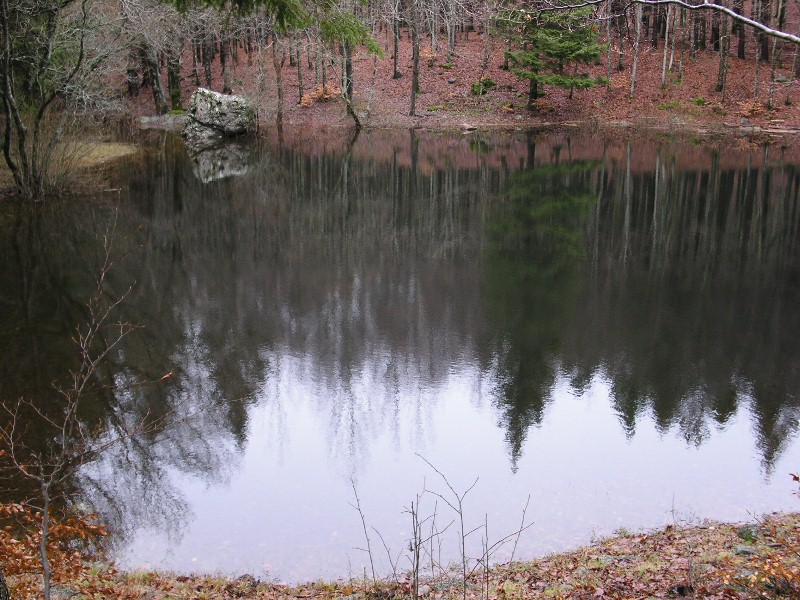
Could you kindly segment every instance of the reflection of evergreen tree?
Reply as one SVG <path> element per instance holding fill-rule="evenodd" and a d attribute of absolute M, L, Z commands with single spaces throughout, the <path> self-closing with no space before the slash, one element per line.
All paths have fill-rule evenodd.
<path fill-rule="evenodd" d="M 800 320 L 794 310 L 800 292 L 791 274 L 797 269 L 798 241 L 793 223 L 799 197 L 792 165 L 771 164 L 766 167 L 723 171 L 713 153 L 709 170 L 679 170 L 668 160 L 655 159 L 655 171 L 632 172 L 628 164 L 607 164 L 603 189 L 588 226 L 594 283 L 580 299 L 579 322 L 572 325 L 564 359 L 570 370 L 590 371 L 600 368 L 609 380 L 614 406 L 626 431 L 631 436 L 641 415 L 652 416 L 661 432 L 676 427 L 688 443 L 701 444 L 713 427 L 724 427 L 745 400 L 753 414 L 764 464 L 770 466 L 796 427 L 797 420 L 790 417 L 798 402 L 792 395 Z"/>
<path fill-rule="evenodd" d="M 562 166 L 540 167 L 520 172 L 510 178 L 506 202 L 497 208 L 490 226 L 491 245 L 484 262 L 483 300 L 488 318 L 497 328 L 491 349 L 498 371 L 497 404 L 500 408 L 513 463 L 517 462 L 528 428 L 541 422 L 545 405 L 555 379 L 562 332 L 568 320 L 570 307 L 579 285 L 579 265 L 584 256 L 583 226 L 592 198 L 588 191 L 590 173 L 594 165 L 590 163 L 573 163 Z"/>

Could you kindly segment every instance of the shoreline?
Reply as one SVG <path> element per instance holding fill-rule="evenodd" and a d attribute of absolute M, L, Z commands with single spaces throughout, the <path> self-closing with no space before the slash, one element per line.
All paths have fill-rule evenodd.
<path fill-rule="evenodd" d="M 750 523 L 727 523 L 708 521 L 692 525 L 677 523 L 658 530 L 632 533 L 623 530 L 585 546 L 536 558 L 491 566 L 488 571 L 478 568 L 465 580 L 454 570 L 431 579 L 420 576 L 416 584 L 416 596 L 423 598 L 456 598 L 508 600 L 530 598 L 618 598 L 623 599 L 663 597 L 740 598 L 796 596 L 800 591 L 800 513 L 772 513 Z M 251 575 L 233 577 L 116 569 L 112 566 L 92 563 L 86 566 L 88 575 L 79 584 L 55 586 L 54 597 L 65 598 L 91 590 L 113 590 L 113 596 L 121 598 L 219 599 L 236 598 L 270 599 L 285 598 L 355 599 L 366 598 L 406 598 L 415 597 L 415 580 L 405 573 L 379 580 L 359 579 L 309 582 L 291 585 L 257 579 Z M 9 581 L 13 592 L 16 581 L 13 576 Z"/>

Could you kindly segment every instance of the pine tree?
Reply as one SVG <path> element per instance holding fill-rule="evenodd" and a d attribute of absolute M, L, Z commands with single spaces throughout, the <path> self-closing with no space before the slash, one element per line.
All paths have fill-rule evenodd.
<path fill-rule="evenodd" d="M 585 89 L 604 82 L 605 78 L 593 78 L 587 73 L 578 73 L 579 66 L 598 62 L 605 47 L 599 43 L 598 29 L 589 21 L 589 9 L 535 13 L 531 10 L 517 8 L 505 14 L 502 21 L 519 49 L 505 52 L 513 64 L 512 71 L 521 78 L 529 81 L 528 108 L 533 110 L 535 100 L 542 95 L 539 86 L 546 85 L 572 89 Z"/>

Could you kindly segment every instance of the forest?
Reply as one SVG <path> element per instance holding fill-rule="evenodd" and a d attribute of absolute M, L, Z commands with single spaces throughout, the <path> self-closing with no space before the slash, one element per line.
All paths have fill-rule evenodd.
<path fill-rule="evenodd" d="M 3 152 L 9 180 L 22 196 L 38 199 L 63 187 L 62 176 L 75 152 L 74 139 L 85 138 L 86 127 L 134 121 L 138 116 L 181 112 L 197 86 L 248 96 L 256 102 L 262 122 L 282 125 L 284 121 L 316 127 L 333 121 L 348 125 L 405 126 L 453 127 L 442 115 L 480 124 L 531 125 L 539 121 L 560 122 L 622 119 L 647 114 L 748 125 L 752 122 L 790 123 L 797 121 L 792 95 L 800 71 L 797 3 L 784 0 L 740 0 L 709 2 L 674 0 L 605 0 L 512 2 L 497 0 L 371 0 L 366 2 L 306 0 L 240 0 L 213 2 L 138 0 L 2 0 L 0 10 Z"/>

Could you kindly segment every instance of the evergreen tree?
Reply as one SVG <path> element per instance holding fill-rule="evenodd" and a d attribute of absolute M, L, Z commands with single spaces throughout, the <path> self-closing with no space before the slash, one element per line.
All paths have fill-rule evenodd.
<path fill-rule="evenodd" d="M 598 62 L 605 47 L 599 43 L 597 27 L 589 21 L 589 9 L 562 11 L 558 10 L 538 13 L 524 8 L 515 8 L 504 15 L 502 22 L 519 49 L 506 52 L 513 64 L 512 71 L 518 76 L 530 82 L 527 107 L 533 109 L 536 98 L 542 95 L 539 85 L 549 85 L 565 88 L 574 89 L 585 89 L 603 82 L 605 78 L 593 78 L 587 73 L 578 73 L 579 66 Z"/>

